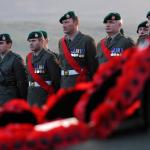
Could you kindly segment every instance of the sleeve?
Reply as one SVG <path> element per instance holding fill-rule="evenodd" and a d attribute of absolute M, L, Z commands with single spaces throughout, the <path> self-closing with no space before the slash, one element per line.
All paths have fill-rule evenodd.
<path fill-rule="evenodd" d="M 28 82 L 27 77 L 27 72 L 23 61 L 21 57 L 17 56 L 15 59 L 13 66 L 14 71 L 16 80 L 17 82 L 17 87 L 19 92 L 20 98 L 26 99 L 27 97 Z"/>
<path fill-rule="evenodd" d="M 56 92 L 60 87 L 60 80 L 61 76 L 60 71 L 60 67 L 59 66 L 54 59 L 54 58 L 51 54 L 49 58 L 48 56 L 47 62 L 46 66 L 47 64 L 48 74 L 50 75 L 52 82 L 53 85 Z"/>
<path fill-rule="evenodd" d="M 97 59 L 99 64 L 100 64 L 104 63 L 108 61 L 106 57 L 104 56 L 101 46 L 101 40 L 97 45 L 97 50 L 96 59 Z"/>
<path fill-rule="evenodd" d="M 96 57 L 96 46 L 95 41 L 91 38 L 89 38 L 86 43 L 86 48 L 87 52 L 86 53 L 87 63 L 87 67 L 90 77 L 91 79 L 92 77 L 96 71 L 98 67 L 98 61 Z"/>

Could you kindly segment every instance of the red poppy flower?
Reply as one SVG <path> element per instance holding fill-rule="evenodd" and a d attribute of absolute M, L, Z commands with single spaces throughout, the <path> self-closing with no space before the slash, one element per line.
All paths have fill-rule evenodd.
<path fill-rule="evenodd" d="M 132 59 L 131 59 L 122 66 L 122 75 L 118 77 L 116 84 L 108 93 L 108 95 L 104 98 L 104 102 L 97 108 L 92 112 L 90 125 L 91 123 L 96 129 L 96 133 L 98 133 L 99 137 L 100 137 L 104 138 L 109 136 L 116 128 L 121 122 L 121 120 L 125 117 L 127 117 L 126 114 L 130 107 L 133 108 L 133 105 L 138 95 L 144 88 L 145 82 L 149 77 L 150 76 L 149 65 L 150 61 L 148 61 L 150 58 L 150 53 L 148 53 L 149 49 L 141 51 L 137 51 L 133 54 L 132 55 Z M 115 121 L 110 119 L 112 114 L 108 112 L 112 111 L 117 116 L 115 120 Z M 134 113 L 133 111 L 132 114 Z"/>
<path fill-rule="evenodd" d="M 78 101 L 80 97 L 86 90 L 88 88 L 92 86 L 91 83 L 82 83 L 77 85 L 73 88 L 67 89 L 61 89 L 57 94 L 50 97 L 49 98 L 46 104 L 43 108 L 45 112 L 45 120 L 53 120 L 62 118 L 66 118 L 73 117 L 73 111 L 74 107 Z"/>
<path fill-rule="evenodd" d="M 68 145 L 73 144 L 81 142 L 88 139 L 90 136 L 90 131 L 88 127 L 84 124 L 80 122 L 78 122 L 78 120 L 74 118 L 67 118 L 69 119 L 64 119 L 42 124 L 35 126 L 35 128 L 33 132 L 27 137 L 27 143 L 33 143 L 34 147 L 32 148 L 40 147 L 41 149 L 46 148 L 44 149 L 55 148 L 60 148 L 66 146 L 70 146 Z M 43 144 L 44 143 L 46 144 Z"/>
<path fill-rule="evenodd" d="M 14 99 L 8 102 L 3 105 L 2 110 L 0 113 L 0 126 L 2 126 L 6 125 L 10 123 L 28 123 L 37 124 L 37 119 L 35 115 L 33 113 L 31 109 L 31 108 L 27 102 L 21 99 Z"/>

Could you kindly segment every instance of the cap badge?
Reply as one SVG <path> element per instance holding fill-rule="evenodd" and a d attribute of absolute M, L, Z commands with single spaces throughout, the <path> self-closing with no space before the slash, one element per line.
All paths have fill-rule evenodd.
<path fill-rule="evenodd" d="M 70 15 L 68 14 L 67 13 L 66 18 L 70 18 Z"/>
<path fill-rule="evenodd" d="M 2 40 L 6 40 L 6 38 L 3 34 L 2 39 Z"/>
<path fill-rule="evenodd" d="M 36 39 L 38 36 L 38 34 L 36 32 L 35 35 Z"/>

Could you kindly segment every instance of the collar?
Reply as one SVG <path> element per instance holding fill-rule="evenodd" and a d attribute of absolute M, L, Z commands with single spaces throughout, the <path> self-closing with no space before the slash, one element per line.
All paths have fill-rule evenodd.
<path fill-rule="evenodd" d="M 38 52 L 33 52 L 33 55 L 36 56 L 37 56 L 41 53 L 42 49 L 40 50 L 36 51 Z"/>
<path fill-rule="evenodd" d="M 79 31 L 75 32 L 75 34 L 71 37 L 68 35 L 66 35 L 67 40 L 69 40 L 73 41 L 75 38 L 79 33 Z"/>
<path fill-rule="evenodd" d="M 120 32 L 117 33 L 111 36 L 108 36 L 107 39 L 110 38 L 111 38 L 112 41 L 116 36 L 120 34 Z"/>
<path fill-rule="evenodd" d="M 9 50 L 4 53 L 2 54 L 1 52 L 0 56 L 2 59 L 11 51 Z"/>

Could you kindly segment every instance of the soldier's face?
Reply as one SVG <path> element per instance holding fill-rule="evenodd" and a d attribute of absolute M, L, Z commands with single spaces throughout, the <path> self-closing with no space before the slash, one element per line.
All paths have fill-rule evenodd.
<path fill-rule="evenodd" d="M 150 35 L 150 15 L 148 18 L 148 23 L 149 33 Z"/>
<path fill-rule="evenodd" d="M 73 20 L 74 19 L 70 18 L 68 19 L 67 19 L 62 22 L 63 26 L 63 30 L 65 34 L 72 34 L 76 29 L 77 31 L 77 21 L 73 21 Z"/>
<path fill-rule="evenodd" d="M 29 44 L 31 52 L 32 51 L 37 51 L 41 49 L 42 46 L 43 48 L 43 43 L 42 39 L 34 38 L 36 39 L 29 39 Z"/>
<path fill-rule="evenodd" d="M 145 27 L 140 27 L 138 30 L 138 34 L 139 36 L 148 35 L 149 31 L 149 29 Z"/>
<path fill-rule="evenodd" d="M 116 20 L 108 20 L 105 25 L 105 29 L 108 34 L 114 34 L 120 31 L 121 26 L 121 22 Z"/>
<path fill-rule="evenodd" d="M 0 53 L 4 53 L 11 48 L 11 43 L 7 43 L 6 41 L 0 41 Z"/>

